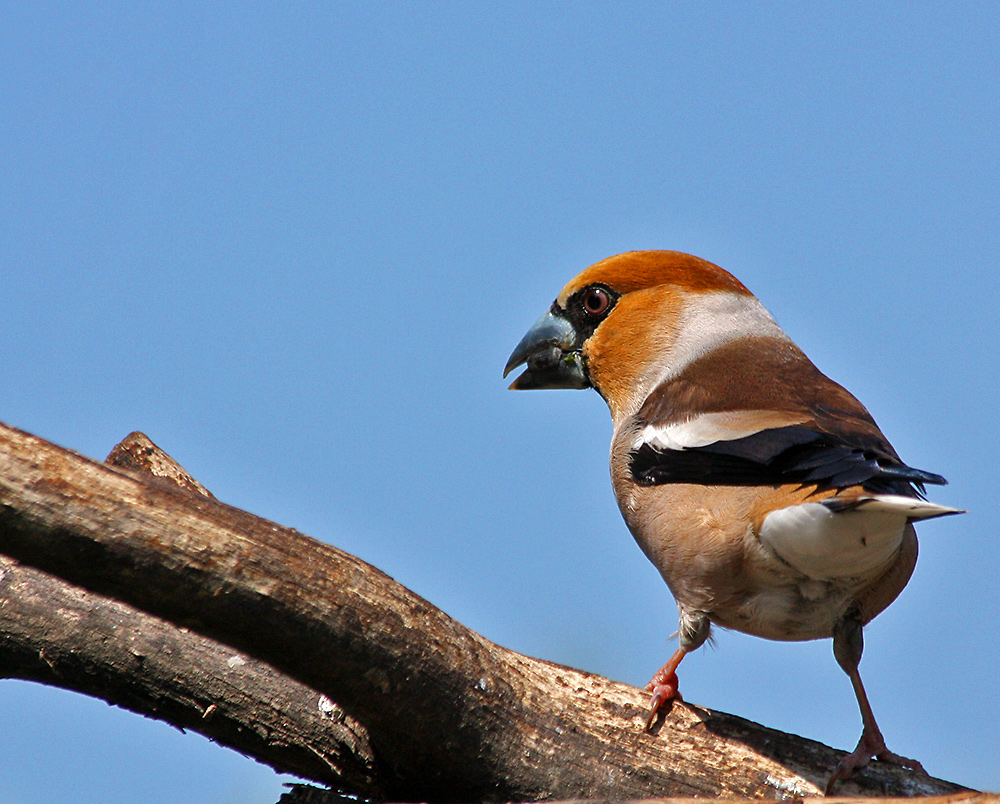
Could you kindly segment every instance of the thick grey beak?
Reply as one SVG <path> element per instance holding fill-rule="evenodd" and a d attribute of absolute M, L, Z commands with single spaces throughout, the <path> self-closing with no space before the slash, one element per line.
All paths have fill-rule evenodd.
<path fill-rule="evenodd" d="M 577 333 L 572 324 L 566 318 L 549 311 L 538 320 L 525 335 L 511 354 L 504 371 L 505 377 L 514 369 L 526 363 L 528 368 L 508 387 L 515 390 L 566 388 L 579 389 L 591 387 L 587 377 Z"/>

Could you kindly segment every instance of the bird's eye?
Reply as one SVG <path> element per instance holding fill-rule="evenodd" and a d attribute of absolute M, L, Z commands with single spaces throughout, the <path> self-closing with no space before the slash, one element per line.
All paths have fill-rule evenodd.
<path fill-rule="evenodd" d="M 587 288 L 582 297 L 583 306 L 587 313 L 593 316 L 599 316 L 604 314 L 609 308 L 611 301 L 609 294 L 604 288 L 598 287 Z"/>

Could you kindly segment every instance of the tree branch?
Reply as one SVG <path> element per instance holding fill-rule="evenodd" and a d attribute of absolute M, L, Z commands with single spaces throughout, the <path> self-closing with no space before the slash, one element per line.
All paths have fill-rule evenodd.
<path fill-rule="evenodd" d="M 258 676 L 286 676 L 298 684 L 302 710 L 316 710 L 319 692 L 336 702 L 362 728 L 347 728 L 354 737 L 324 733 L 287 737 L 303 747 L 295 762 L 304 769 L 310 753 L 324 758 L 315 765 L 339 767 L 338 783 L 398 800 L 473 801 L 648 797 L 654 795 L 764 797 L 817 795 L 841 754 L 816 743 L 686 704 L 677 704 L 654 736 L 642 732 L 646 695 L 626 685 L 516 654 L 477 635 L 377 570 L 336 549 L 207 497 L 93 462 L 24 433 L 0 426 L 0 553 L 35 570 L 3 564 L 12 575 L 0 588 L 6 598 L 25 596 L 25 609 L 2 624 L 9 634 L 52 615 L 63 603 L 46 606 L 39 584 L 51 581 L 81 596 L 66 617 L 77 622 L 75 649 L 84 654 L 98 632 L 120 652 L 105 665 L 115 678 L 91 683 L 69 647 L 65 656 L 44 644 L 46 636 L 4 641 L 4 666 L 34 667 L 32 677 L 106 697 L 126 688 L 118 702 L 204 732 L 206 710 L 222 718 L 237 704 L 217 704 L 227 684 L 249 696 L 245 718 L 272 702 L 267 688 L 247 692 L 248 680 L 227 675 L 234 648 Z M 895 795 L 950 793 L 961 787 L 876 764 L 842 786 L 843 793 Z M 214 642 L 210 680 L 191 676 L 190 688 L 157 701 L 158 689 L 178 657 L 199 655 L 202 637 Z M 218 731 L 217 739 L 236 745 L 243 716 Z M 258 757 L 271 735 L 234 746 Z M 129 655 L 136 635 L 154 640 Z M 126 682 L 120 676 L 142 676 L 159 660 L 163 669 Z M 329 782 L 331 775 L 312 769 L 306 775 Z M 180 643 L 185 631 L 198 645 Z M 100 623 L 99 612 L 109 611 L 110 622 Z M 339 738 L 346 749 L 330 749 Z"/>
<path fill-rule="evenodd" d="M 0 634 L 0 677 L 22 679 L 54 685 L 101 698 L 141 714 L 163 720 L 181 729 L 193 729 L 221 744 L 263 761 L 275 769 L 372 796 L 379 795 L 372 768 L 373 758 L 363 729 L 324 696 L 245 654 L 116 601 L 90 592 L 0 555 Z"/>
<path fill-rule="evenodd" d="M 98 697 L 141 714 L 163 720 L 181 729 L 193 729 L 219 743 L 253 757 L 278 770 L 376 797 L 379 793 L 372 766 L 373 758 L 365 730 L 329 699 L 262 662 L 215 641 L 115 600 L 88 591 L 0 554 L 0 633 L 4 634 L 0 656 L 0 676 L 51 684 Z M 139 472 L 158 482 L 212 496 L 201 484 L 141 433 L 132 433 L 112 450 L 105 463 Z"/>

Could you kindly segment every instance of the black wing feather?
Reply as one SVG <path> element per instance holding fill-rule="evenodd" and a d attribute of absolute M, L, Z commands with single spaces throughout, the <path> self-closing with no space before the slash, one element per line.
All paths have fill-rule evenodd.
<path fill-rule="evenodd" d="M 717 442 L 701 447 L 677 450 L 655 447 L 647 443 L 633 451 L 629 464 L 633 477 L 641 486 L 680 483 L 745 486 L 749 485 L 774 486 L 792 483 L 815 485 L 823 489 L 860 485 L 872 492 L 907 494 L 922 493 L 922 483 L 945 484 L 943 477 L 907 466 L 900 461 L 886 444 L 883 450 L 877 442 L 862 444 L 852 443 L 841 435 L 815 430 L 799 425 L 768 429 L 739 439 Z"/>

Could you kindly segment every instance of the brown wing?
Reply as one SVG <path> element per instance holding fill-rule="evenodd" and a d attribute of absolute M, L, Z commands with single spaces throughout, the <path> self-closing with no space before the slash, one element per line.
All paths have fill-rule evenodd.
<path fill-rule="evenodd" d="M 705 355 L 656 389 L 636 416 L 638 431 L 651 426 L 665 428 L 708 414 L 745 412 L 747 436 L 717 440 L 704 445 L 671 449 L 653 439 L 637 445 L 629 459 L 633 479 L 644 485 L 675 483 L 776 486 L 793 483 L 825 489 L 862 485 L 867 490 L 914 495 L 926 483 L 945 483 L 943 477 L 905 466 L 864 407 L 850 393 L 821 373 L 792 342 L 773 338 L 756 338 L 736 341 Z M 757 429 L 753 421 L 766 421 L 770 424 Z M 774 427 L 783 418 L 789 423 Z M 684 420 L 676 411 L 684 411 Z"/>

